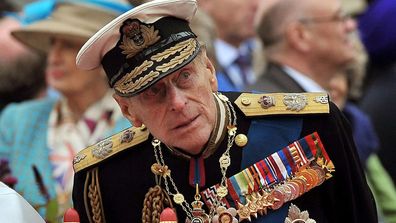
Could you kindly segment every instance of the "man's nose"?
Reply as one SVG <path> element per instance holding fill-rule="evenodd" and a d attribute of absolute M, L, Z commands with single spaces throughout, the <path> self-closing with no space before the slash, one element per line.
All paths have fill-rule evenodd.
<path fill-rule="evenodd" d="M 356 30 L 357 26 L 356 20 L 354 18 L 350 17 L 349 16 L 345 22 L 345 24 L 347 31 L 352 32 Z"/>
<path fill-rule="evenodd" d="M 184 92 L 174 86 L 173 86 L 168 89 L 168 93 L 170 102 L 170 107 L 172 111 L 180 111 L 184 109 L 187 104 L 187 99 Z"/>

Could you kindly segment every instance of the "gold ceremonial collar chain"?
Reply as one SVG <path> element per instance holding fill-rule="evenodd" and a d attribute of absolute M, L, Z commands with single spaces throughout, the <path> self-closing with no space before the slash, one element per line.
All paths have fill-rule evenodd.
<path fill-rule="evenodd" d="M 218 93 L 214 96 L 222 101 L 227 113 L 228 118 L 227 133 L 228 137 L 227 142 L 227 148 L 219 159 L 219 163 L 222 176 L 219 188 L 217 190 L 217 194 L 218 198 L 215 202 L 212 209 L 210 211 L 209 215 L 205 214 L 203 208 L 202 210 L 203 203 L 199 192 L 198 185 L 196 185 L 196 193 L 193 201 L 190 206 L 178 189 L 171 175 L 171 172 L 165 163 L 162 152 L 161 141 L 157 139 L 152 139 L 152 144 L 154 148 L 154 152 L 156 163 L 152 165 L 152 171 L 156 176 L 157 185 L 161 185 L 161 178 L 164 178 L 165 189 L 168 195 L 172 197 L 174 202 L 182 207 L 183 211 L 187 214 L 187 222 L 195 222 L 194 219 L 198 218 L 199 222 L 210 222 L 215 213 L 216 209 L 223 205 L 219 201 L 228 194 L 226 172 L 231 163 L 230 151 L 235 139 L 237 128 L 237 118 L 235 110 L 228 98 L 220 93 Z M 196 216 L 198 212 L 200 216 Z"/>

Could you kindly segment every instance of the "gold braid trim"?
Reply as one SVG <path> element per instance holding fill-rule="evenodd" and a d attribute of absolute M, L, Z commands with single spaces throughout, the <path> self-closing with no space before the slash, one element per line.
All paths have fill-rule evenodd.
<path fill-rule="evenodd" d="M 115 83 L 114 88 L 119 92 L 124 94 L 133 92 L 138 90 L 154 79 L 160 75 L 160 72 L 164 73 L 185 61 L 188 58 L 192 55 L 196 48 L 197 44 L 196 40 L 192 38 L 177 44 L 161 53 L 152 56 L 150 60 L 146 60 L 139 66 L 134 69 Z M 179 52 L 181 53 L 172 59 L 168 62 L 156 67 L 156 71 L 151 71 L 146 75 L 133 82 L 132 78 L 133 79 L 140 75 L 148 69 L 153 66 L 154 62 L 151 60 L 155 60 L 155 61 L 159 62 Z"/>
<path fill-rule="evenodd" d="M 90 223 L 103 223 L 107 222 L 105 220 L 100 190 L 98 173 L 98 169 L 97 167 L 93 169 L 89 171 L 88 171 L 84 187 L 84 202 L 88 218 Z M 89 205 L 88 204 L 88 200 L 89 201 Z M 88 207 L 90 206 L 91 208 Z"/>
<path fill-rule="evenodd" d="M 156 185 L 155 187 L 150 188 L 148 192 L 146 193 L 143 205 L 142 216 L 142 223 L 156 223 L 160 222 L 160 214 L 165 209 L 163 208 L 168 206 L 172 208 L 173 208 L 173 206 L 170 198 L 168 194 L 164 192 L 160 186 Z"/>
<path fill-rule="evenodd" d="M 147 70 L 147 68 L 141 71 L 140 71 L 136 74 L 132 74 L 133 71 L 134 73 L 136 69 L 132 71 L 132 72 L 125 76 L 115 84 L 114 88 L 119 92 L 124 93 L 124 94 L 138 90 L 143 86 L 144 86 L 149 82 L 151 81 L 159 75 L 159 72 L 155 71 L 151 71 L 146 75 L 140 78 L 134 82 L 131 79 L 135 76 L 139 75 L 140 74 L 145 70 Z M 150 63 L 150 68 L 153 62 L 151 61 L 144 61 Z M 141 64 L 144 65 L 145 63 Z M 140 68 L 141 66 L 137 67 Z M 128 79 L 130 80 L 125 80 Z"/>
<path fill-rule="evenodd" d="M 156 68 L 157 71 L 166 72 L 170 69 L 171 69 L 185 61 L 189 56 L 191 56 L 196 48 L 196 43 L 195 39 L 190 39 L 181 43 L 185 43 L 186 47 L 179 53 L 181 54 L 177 56 L 173 58 L 172 58 L 170 62 L 164 64 L 157 67 Z"/>
<path fill-rule="evenodd" d="M 153 65 L 153 63 L 152 61 L 148 61 L 146 60 L 139 66 L 134 69 L 129 73 L 116 82 L 114 86 L 117 90 L 121 91 L 122 89 L 127 88 L 129 83 L 132 82 L 132 79 L 137 77 L 140 74 L 145 71 Z"/>
<path fill-rule="evenodd" d="M 139 78 L 136 82 L 132 82 L 132 84 L 130 85 L 124 85 L 124 87 L 122 89 L 116 88 L 116 90 L 122 93 L 128 93 L 133 92 L 139 89 L 143 86 L 144 86 L 149 82 L 159 75 L 159 72 L 153 71 L 151 71 L 151 72 L 143 77 Z"/>
<path fill-rule="evenodd" d="M 160 62 L 164 59 L 168 58 L 168 57 L 177 53 L 178 52 L 179 52 L 189 44 L 190 44 L 190 41 L 183 41 L 168 49 L 167 49 L 161 53 L 154 55 L 150 58 L 155 61 Z"/>

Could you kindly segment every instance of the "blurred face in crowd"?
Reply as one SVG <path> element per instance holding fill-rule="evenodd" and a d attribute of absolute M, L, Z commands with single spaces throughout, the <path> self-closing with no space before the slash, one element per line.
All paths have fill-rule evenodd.
<path fill-rule="evenodd" d="M 325 61 L 334 66 L 345 66 L 353 60 L 355 52 L 352 38 L 352 34 L 356 29 L 356 22 L 344 14 L 341 9 L 341 4 L 339 1 L 331 0 L 322 1 L 312 0 L 307 0 L 312 7 L 306 9 L 309 15 L 299 19 L 300 21 L 305 27 L 309 37 L 312 56 L 318 60 L 318 62 Z"/>
<path fill-rule="evenodd" d="M 263 16 L 272 6 L 280 1 L 281 0 L 261 0 L 260 2 L 259 0 L 258 8 L 255 17 L 255 24 L 256 28 L 258 26 L 260 21 Z"/>
<path fill-rule="evenodd" d="M 348 83 L 346 75 L 342 73 L 339 73 L 332 78 L 329 85 L 329 92 L 331 100 L 341 109 L 343 108 L 347 99 L 348 95 Z"/>
<path fill-rule="evenodd" d="M 237 47 L 244 41 L 249 38 L 253 37 L 255 34 L 254 22 L 255 16 L 260 0 L 200 0 L 201 5 L 204 10 L 208 12 L 215 22 L 218 30 L 218 34 L 220 38 L 233 45 Z"/>
<path fill-rule="evenodd" d="M 121 108 L 125 116 L 136 126 L 143 124 L 148 128 L 153 135 L 167 145 L 179 148 L 191 154 L 198 154 L 207 142 L 214 126 L 216 118 L 216 107 L 212 92 L 217 90 L 217 82 L 213 66 L 207 57 L 205 52 L 201 52 L 192 62 L 162 79 L 138 95 L 129 98 L 116 95 L 114 96 Z"/>
<path fill-rule="evenodd" d="M 45 90 L 46 86 L 44 76 L 45 59 L 43 55 L 37 53 L 31 50 L 15 39 L 11 34 L 11 32 L 21 27 L 20 22 L 10 17 L 0 18 L 0 93 L 1 103 L 0 107 L 12 102 L 17 102 L 40 97 L 45 96 Z"/>
<path fill-rule="evenodd" d="M 82 70 L 77 68 L 75 62 L 76 55 L 83 44 L 83 41 L 79 40 L 65 39 L 56 37 L 52 41 L 52 45 L 48 53 L 46 74 L 46 78 L 49 86 L 50 86 L 64 95 L 67 96 L 77 95 L 89 89 L 95 89 L 95 86 L 105 86 L 106 82 L 105 75 L 98 75 L 98 69 L 88 71 Z"/>
<path fill-rule="evenodd" d="M 21 24 L 16 20 L 12 18 L 5 17 L 0 19 L 0 28 L 1 26 L 0 33 L 0 62 L 2 62 L 6 64 L 13 61 L 22 55 L 32 54 L 30 51 L 15 39 L 11 36 L 11 31 L 20 28 Z"/>

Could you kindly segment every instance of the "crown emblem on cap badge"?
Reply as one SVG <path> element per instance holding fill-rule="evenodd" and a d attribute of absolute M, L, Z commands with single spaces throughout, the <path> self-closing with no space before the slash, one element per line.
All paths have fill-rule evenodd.
<path fill-rule="evenodd" d="M 123 35 L 122 41 L 119 47 L 123 50 L 122 53 L 127 55 L 126 58 L 131 58 L 144 49 L 157 42 L 161 38 L 158 34 L 158 30 L 154 30 L 154 26 L 141 23 L 139 20 L 135 19 L 133 20 L 130 19 L 126 20 L 121 28 L 121 32 Z"/>

